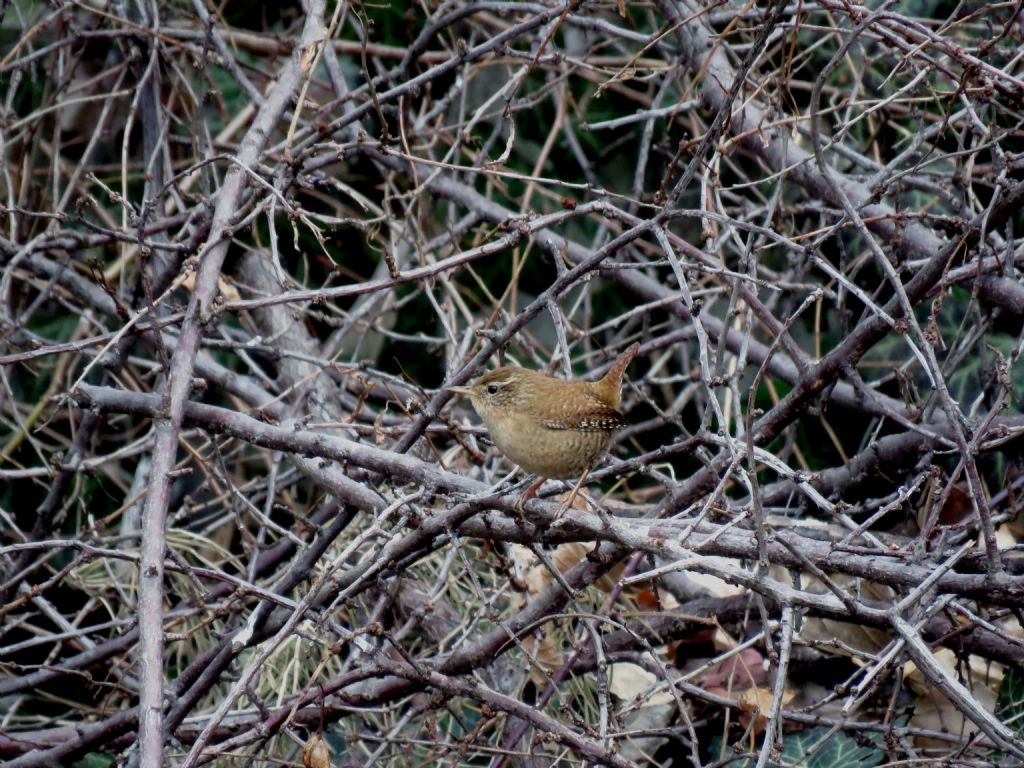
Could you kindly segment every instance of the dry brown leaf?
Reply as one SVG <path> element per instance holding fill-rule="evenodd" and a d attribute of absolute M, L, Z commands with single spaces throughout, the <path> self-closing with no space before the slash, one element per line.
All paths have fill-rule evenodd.
<path fill-rule="evenodd" d="M 237 301 L 241 299 L 241 295 L 235 287 L 222 276 L 218 276 L 218 290 L 225 300 L 230 301 Z M 181 284 L 187 291 L 192 292 L 194 288 L 196 276 L 196 272 L 192 271 L 183 278 Z"/>
<path fill-rule="evenodd" d="M 768 684 L 770 680 L 763 655 L 754 648 L 747 648 L 713 665 L 702 675 L 702 686 L 709 691 L 714 688 L 735 692 Z"/>
<path fill-rule="evenodd" d="M 547 567 L 536 558 L 532 551 L 518 544 L 518 550 L 513 552 L 513 556 L 531 596 L 535 596 L 548 587 L 554 580 L 554 576 Z M 557 546 L 550 556 L 551 561 L 560 573 L 564 573 L 586 558 L 596 545 L 576 542 L 569 542 Z M 621 576 L 624 567 L 623 563 L 617 563 L 595 585 L 606 593 L 612 590 Z"/>
<path fill-rule="evenodd" d="M 965 738 L 977 730 L 977 726 L 970 720 L 941 693 L 933 687 L 923 693 L 914 703 L 913 711 L 908 726 L 946 733 Z M 934 740 L 923 736 L 913 736 L 914 744 L 922 749 L 929 748 L 944 750 L 950 748 L 947 741 Z M 990 712 L 994 711 L 996 697 L 994 693 L 983 688 L 973 694 L 984 709 Z"/>
<path fill-rule="evenodd" d="M 969 672 L 965 679 L 963 663 L 951 649 L 939 648 L 932 653 L 935 660 L 954 678 L 961 681 L 975 697 L 983 696 L 982 691 L 992 693 L 1000 688 L 1005 670 L 1003 665 L 973 655 L 969 657 L 967 668 Z M 914 662 L 907 662 L 904 666 L 904 677 L 907 684 L 914 692 L 923 695 L 928 693 L 934 688 L 934 684 L 926 678 Z"/>
<path fill-rule="evenodd" d="M 853 663 L 860 665 L 862 661 L 858 651 L 867 656 L 872 656 L 887 645 L 891 638 L 891 633 L 884 630 L 853 623 L 811 617 L 805 621 L 800 634 L 801 638 L 808 643 L 815 642 L 829 646 L 832 653 L 849 657 Z M 854 578 L 835 575 L 832 580 L 841 588 L 851 591 L 856 590 L 860 597 L 884 604 L 891 604 L 894 600 L 894 594 L 891 588 L 872 582 L 861 580 L 858 584 Z M 829 589 L 817 579 L 811 578 L 807 581 L 809 591 L 825 594 Z"/>
<path fill-rule="evenodd" d="M 621 700 L 631 700 L 638 697 L 645 691 L 654 687 L 658 682 L 658 677 L 641 666 L 628 662 L 620 662 L 609 665 L 610 684 L 609 688 L 610 692 Z M 675 702 L 672 696 L 667 690 L 663 689 L 651 694 L 644 701 L 644 706 L 651 706 Z"/>
<path fill-rule="evenodd" d="M 716 627 L 710 639 L 715 650 L 721 653 L 732 650 L 739 645 L 738 641 L 734 638 L 721 626 Z"/>
<path fill-rule="evenodd" d="M 741 692 L 737 698 L 742 712 L 739 717 L 740 722 L 746 727 L 752 725 L 755 734 L 763 733 L 768 723 L 768 715 L 774 699 L 772 690 L 764 687 L 755 687 Z M 787 689 L 783 692 L 782 701 L 783 708 L 795 695 L 793 691 Z"/>
<path fill-rule="evenodd" d="M 742 594 L 744 590 L 740 587 L 708 574 L 691 571 L 687 571 L 685 575 L 688 582 L 705 591 L 712 597 L 725 598 Z M 702 559 L 712 567 L 720 565 L 729 567 L 732 563 L 726 557 L 710 556 Z"/>
<path fill-rule="evenodd" d="M 660 734 L 667 733 L 677 711 L 674 703 L 645 706 L 629 713 L 622 720 L 622 729 L 626 736 L 620 743 L 618 749 L 618 757 L 636 765 L 657 765 L 654 756 L 658 749 L 669 741 L 667 736 L 643 736 L 639 734 Z"/>
<path fill-rule="evenodd" d="M 548 683 L 544 673 L 550 673 L 560 668 L 564 661 L 564 657 L 558 644 L 543 625 L 523 641 L 523 646 L 536 660 L 536 666 L 531 666 L 529 676 L 537 686 Z M 526 587 L 526 594 L 532 598 L 540 594 L 550 586 L 555 579 L 549 568 L 526 546 L 514 544 L 508 550 L 516 569 L 517 576 Z M 571 542 L 557 546 L 550 556 L 550 560 L 560 573 L 564 573 L 585 558 L 596 545 Z M 595 584 L 606 593 L 612 589 L 620 577 L 624 566 L 620 562 Z M 512 611 L 520 611 L 527 603 L 526 597 L 517 593 L 510 603 Z"/>
<path fill-rule="evenodd" d="M 516 569 L 517 575 L 526 586 L 526 595 L 516 592 L 510 602 L 510 609 L 517 612 L 526 606 L 527 596 L 534 597 L 544 591 L 554 578 L 548 569 L 528 547 L 514 543 L 508 550 Z M 539 687 L 547 684 L 547 675 L 555 671 L 563 665 L 564 658 L 557 644 L 548 631 L 546 624 L 538 627 L 528 636 L 522 639 L 524 650 L 537 661 L 529 667 L 529 676 L 532 682 Z"/>
<path fill-rule="evenodd" d="M 609 664 L 610 692 L 625 705 L 619 709 L 625 731 L 644 732 L 657 732 L 667 727 L 677 712 L 675 699 L 664 687 L 652 692 L 658 681 L 658 677 L 640 665 L 627 662 Z M 641 765 L 651 763 L 651 756 L 668 739 L 656 737 L 641 738 L 637 736 L 628 739 L 620 747 L 619 756 Z M 643 654 L 646 658 L 651 659 L 650 654 Z"/>
<path fill-rule="evenodd" d="M 330 755 L 329 749 L 321 734 L 315 734 L 309 738 L 304 747 L 302 756 L 304 768 L 331 768 Z"/>
<path fill-rule="evenodd" d="M 922 728 L 965 736 L 976 729 L 976 725 L 971 721 L 931 683 L 912 661 L 904 665 L 904 676 L 907 686 L 919 696 L 914 705 L 910 725 Z M 949 674 L 967 687 L 973 697 L 987 712 L 994 712 L 996 701 L 996 692 L 1001 684 L 1005 669 L 1002 665 L 973 656 L 968 663 L 969 674 L 965 676 L 963 667 L 951 649 L 941 648 L 932 653 L 934 657 Z M 915 742 L 919 747 L 943 749 L 948 748 L 948 744 L 923 737 L 915 737 Z"/>
<path fill-rule="evenodd" d="M 593 545 L 576 542 L 571 542 L 558 545 L 551 555 L 551 559 L 559 571 L 564 573 L 573 567 L 582 560 L 586 558 L 587 554 L 593 549 Z"/>
<path fill-rule="evenodd" d="M 660 595 L 656 594 L 653 589 L 640 589 L 636 594 L 637 602 L 640 608 L 651 611 L 656 610 L 659 606 L 659 601 Z"/>

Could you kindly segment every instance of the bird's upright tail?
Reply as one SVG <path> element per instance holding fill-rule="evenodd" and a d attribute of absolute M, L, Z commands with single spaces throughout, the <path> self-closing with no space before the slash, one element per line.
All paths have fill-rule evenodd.
<path fill-rule="evenodd" d="M 602 390 L 606 401 L 613 407 L 617 408 L 621 401 L 621 383 L 623 374 L 635 356 L 640 347 L 639 343 L 634 343 L 623 352 L 615 363 L 598 383 Z"/>

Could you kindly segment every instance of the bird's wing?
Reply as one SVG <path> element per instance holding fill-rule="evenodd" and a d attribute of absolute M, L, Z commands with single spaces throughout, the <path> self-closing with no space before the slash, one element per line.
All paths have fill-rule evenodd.
<path fill-rule="evenodd" d="M 541 424 L 548 429 L 557 430 L 572 430 L 588 432 L 599 432 L 612 431 L 627 426 L 629 422 L 625 418 L 619 411 L 605 407 L 595 406 L 579 412 L 553 418 L 548 418 L 541 420 Z"/>

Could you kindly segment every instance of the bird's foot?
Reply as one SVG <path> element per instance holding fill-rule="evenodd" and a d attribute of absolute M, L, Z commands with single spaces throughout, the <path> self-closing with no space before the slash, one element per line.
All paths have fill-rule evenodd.
<path fill-rule="evenodd" d="M 589 465 L 582 474 L 569 495 L 563 502 L 556 514 L 554 520 L 559 520 L 566 511 L 573 506 L 576 499 L 580 494 L 582 487 L 589 475 L 591 469 Z"/>
<path fill-rule="evenodd" d="M 525 527 L 526 523 L 525 510 L 525 505 L 531 498 L 535 497 L 537 489 L 543 484 L 545 478 L 540 477 L 522 492 L 513 504 L 511 512 L 517 523 L 521 527 Z"/>

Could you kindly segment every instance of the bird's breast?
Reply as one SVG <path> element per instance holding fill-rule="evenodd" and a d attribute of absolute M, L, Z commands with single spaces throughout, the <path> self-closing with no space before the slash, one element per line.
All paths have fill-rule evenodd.
<path fill-rule="evenodd" d="M 614 432 L 608 423 L 595 421 L 580 428 L 562 428 L 554 429 L 538 421 L 500 419 L 488 424 L 488 429 L 494 442 L 509 459 L 525 470 L 549 478 L 572 478 L 580 476 L 608 447 Z"/>

